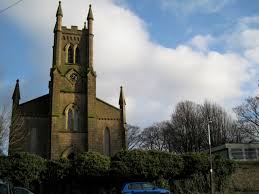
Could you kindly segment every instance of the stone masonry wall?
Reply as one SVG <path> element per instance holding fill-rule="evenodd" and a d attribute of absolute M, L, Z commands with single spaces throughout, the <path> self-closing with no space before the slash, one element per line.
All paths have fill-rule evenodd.
<path fill-rule="evenodd" d="M 28 136 L 26 136 L 25 143 L 24 151 L 39 155 L 40 156 L 46 158 L 48 153 L 49 145 L 49 118 L 47 117 L 24 117 L 24 121 L 23 126 L 24 130 L 28 131 Z"/>
<path fill-rule="evenodd" d="M 66 131 L 61 132 L 57 131 L 52 133 L 52 137 L 55 141 L 55 146 L 52 151 L 53 151 L 52 159 L 53 158 L 66 157 L 68 153 L 66 152 L 70 149 L 74 147 L 81 151 L 86 151 L 86 146 L 87 148 L 86 141 L 87 133 L 73 132 L 69 132 L 71 131 L 65 132 Z"/>
<path fill-rule="evenodd" d="M 253 192 L 259 193 L 259 161 L 252 161 L 250 162 L 240 162 L 238 163 L 238 167 L 236 171 L 232 176 L 233 188 L 236 191 L 246 192 L 244 191 Z"/>
<path fill-rule="evenodd" d="M 110 132 L 111 148 L 111 153 L 112 155 L 121 150 L 122 148 L 122 133 L 120 115 L 120 109 L 117 108 L 110 105 L 105 102 L 104 102 L 99 99 L 97 99 L 96 107 L 97 121 L 97 141 L 98 149 L 102 154 L 104 150 L 103 140 L 104 136 L 104 132 L 105 128 L 109 128 Z"/>

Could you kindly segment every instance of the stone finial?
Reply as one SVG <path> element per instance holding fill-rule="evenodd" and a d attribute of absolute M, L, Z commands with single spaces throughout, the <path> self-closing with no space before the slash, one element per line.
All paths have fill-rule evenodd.
<path fill-rule="evenodd" d="M 94 20 L 92 11 L 91 7 L 91 3 L 89 6 L 88 17 L 87 15 L 87 20 Z"/>
<path fill-rule="evenodd" d="M 121 85 L 120 90 L 120 94 L 119 101 L 119 105 L 122 106 L 126 105 L 124 93 L 123 91 L 123 87 Z"/>
<path fill-rule="evenodd" d="M 58 8 L 56 13 L 56 17 L 60 16 L 63 17 L 63 14 L 61 5 L 61 1 L 59 1 L 59 3 Z"/>

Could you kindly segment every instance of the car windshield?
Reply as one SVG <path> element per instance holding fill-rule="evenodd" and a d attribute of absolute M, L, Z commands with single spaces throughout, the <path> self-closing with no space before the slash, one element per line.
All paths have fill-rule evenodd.
<path fill-rule="evenodd" d="M 154 187 L 152 184 L 148 183 L 143 183 L 142 185 L 143 189 L 153 189 Z"/>
<path fill-rule="evenodd" d="M 142 185 L 139 183 L 133 183 L 128 185 L 128 189 L 133 190 L 141 190 L 142 189 Z"/>
<path fill-rule="evenodd" d="M 14 194 L 33 194 L 33 193 L 24 188 L 16 187 L 14 189 Z"/>
<path fill-rule="evenodd" d="M 142 190 L 142 189 L 146 190 L 150 190 L 154 188 L 154 186 L 152 184 L 148 183 L 131 183 L 130 185 L 129 183 L 128 189 L 133 190 Z"/>
<path fill-rule="evenodd" d="M 0 194 L 8 194 L 8 189 L 7 185 L 3 184 L 0 184 Z"/>

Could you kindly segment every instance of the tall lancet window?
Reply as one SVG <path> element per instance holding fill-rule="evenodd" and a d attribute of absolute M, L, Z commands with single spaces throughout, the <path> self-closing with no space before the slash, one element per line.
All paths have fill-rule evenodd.
<path fill-rule="evenodd" d="M 107 128 L 105 128 L 104 133 L 104 154 L 109 156 L 110 155 L 111 155 L 110 140 L 110 130 Z"/>
<path fill-rule="evenodd" d="M 70 108 L 68 111 L 68 113 L 67 118 L 68 116 L 67 121 L 67 127 L 69 130 L 73 130 L 73 112 Z"/>
<path fill-rule="evenodd" d="M 79 117 L 78 112 L 76 109 L 74 112 L 74 126 L 73 130 L 76 131 L 80 130 L 79 129 L 79 123 L 78 125 L 79 121 Z"/>
<path fill-rule="evenodd" d="M 77 56 L 75 56 L 76 64 L 80 64 L 80 51 L 78 47 L 76 47 L 75 55 Z"/>
<path fill-rule="evenodd" d="M 72 46 L 69 46 L 67 55 L 68 59 L 67 61 L 69 62 L 67 63 L 71 63 L 72 65 L 73 61 L 73 51 Z"/>

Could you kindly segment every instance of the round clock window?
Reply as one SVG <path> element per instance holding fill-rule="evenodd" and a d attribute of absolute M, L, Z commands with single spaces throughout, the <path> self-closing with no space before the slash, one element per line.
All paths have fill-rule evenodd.
<path fill-rule="evenodd" d="M 74 73 L 73 72 L 70 76 L 71 80 L 75 82 L 78 80 L 78 75 Z"/>

